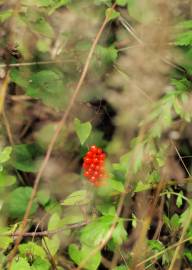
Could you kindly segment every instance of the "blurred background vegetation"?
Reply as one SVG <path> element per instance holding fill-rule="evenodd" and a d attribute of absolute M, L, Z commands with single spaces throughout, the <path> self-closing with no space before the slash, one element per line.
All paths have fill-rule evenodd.
<path fill-rule="evenodd" d="M 115 1 L 109 0 L 10 0 L 6 1 L 0 0 L 0 88 L 0 103 L 1 123 L 0 144 L 1 148 L 0 159 L 0 267 L 7 270 L 7 258 L 12 249 L 31 194 L 36 176 L 51 140 L 74 92 L 93 42 L 108 12 L 112 12 L 108 22 L 95 49 L 86 78 L 65 124 L 59 135 L 51 156 L 41 178 L 39 189 L 32 206 L 26 233 L 59 230 L 55 234 L 33 237 L 25 236 L 19 247 L 18 256 L 11 269 L 74 269 L 78 264 L 81 270 L 82 261 L 87 260 L 82 269 L 113 269 L 117 270 L 132 269 L 192 269 L 191 234 L 192 203 L 191 199 L 192 191 L 191 163 L 192 153 L 192 96 L 191 92 L 192 72 L 192 0 L 173 1 L 157 0 L 117 0 L 115 10 L 110 9 Z M 96 188 L 84 179 L 82 171 L 82 159 L 90 146 L 94 144 L 102 148 L 107 154 L 106 166 L 108 173 L 107 185 Z M 82 123 L 89 122 L 91 130 L 82 144 L 78 137 L 78 130 L 74 123 L 76 117 Z M 99 247 L 114 223 L 115 228 L 105 245 L 97 250 L 94 256 L 90 255 L 93 249 Z M 118 214 L 119 199 L 123 201 Z M 117 213 L 121 218 L 114 222 Z M 88 132 L 80 125 L 84 133 Z M 80 227 L 73 229 L 74 224 Z"/>

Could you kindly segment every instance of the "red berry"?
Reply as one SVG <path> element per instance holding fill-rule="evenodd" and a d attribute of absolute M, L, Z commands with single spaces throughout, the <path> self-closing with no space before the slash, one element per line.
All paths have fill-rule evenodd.
<path fill-rule="evenodd" d="M 101 152 L 103 152 L 101 148 L 98 148 L 97 150 L 97 154 L 99 154 L 99 155 L 103 153 Z"/>
<path fill-rule="evenodd" d="M 99 176 L 99 172 L 97 171 L 96 172 L 95 170 L 94 175 L 97 179 Z"/>
<path fill-rule="evenodd" d="M 98 158 L 94 158 L 93 161 L 95 164 L 98 164 L 99 162 Z"/>
<path fill-rule="evenodd" d="M 102 160 L 104 160 L 106 156 L 105 153 L 101 153 L 103 154 L 99 155 L 99 158 Z"/>
<path fill-rule="evenodd" d="M 88 169 L 89 168 L 89 164 L 85 163 L 83 163 L 83 167 L 84 169 Z"/>
<path fill-rule="evenodd" d="M 92 160 L 89 158 L 85 158 L 84 162 L 88 164 L 92 163 Z"/>
<path fill-rule="evenodd" d="M 87 151 L 86 157 L 91 158 L 93 157 L 93 153 L 89 151 L 88 153 Z"/>
<path fill-rule="evenodd" d="M 85 171 L 84 174 L 85 177 L 89 177 L 89 172 L 87 171 Z"/>
<path fill-rule="evenodd" d="M 92 176 L 90 180 L 92 181 L 90 182 L 95 182 L 96 181 L 96 177 L 94 176 Z"/>
<path fill-rule="evenodd" d="M 93 153 L 97 153 L 97 148 L 94 144 L 92 147 L 91 145 L 90 151 Z"/>
<path fill-rule="evenodd" d="M 95 169 L 95 165 L 92 163 L 91 165 L 90 163 L 90 168 L 93 169 Z"/>

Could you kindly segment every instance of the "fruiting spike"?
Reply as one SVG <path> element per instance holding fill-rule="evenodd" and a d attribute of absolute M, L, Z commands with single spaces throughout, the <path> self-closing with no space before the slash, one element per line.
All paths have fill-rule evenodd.
<path fill-rule="evenodd" d="M 104 164 L 106 156 L 102 149 L 97 147 L 98 146 L 92 145 L 94 146 L 91 146 L 89 151 L 86 154 L 84 158 L 83 169 L 84 167 L 84 176 L 93 184 L 98 187 L 99 186 L 102 184 L 102 181 L 105 175 L 106 175 L 105 172 Z"/>

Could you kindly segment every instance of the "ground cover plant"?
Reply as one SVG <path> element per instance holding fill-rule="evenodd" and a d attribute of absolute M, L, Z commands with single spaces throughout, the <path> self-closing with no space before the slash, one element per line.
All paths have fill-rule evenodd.
<path fill-rule="evenodd" d="M 192 118 L 192 0 L 175 1 L 154 0 L 77 0 L 13 0 L 6 1 L 0 0 L 0 58 L 0 112 L 1 116 L 0 151 L 0 269 L 17 270 L 83 269 L 140 270 L 148 269 L 187 270 L 192 269 Z"/>

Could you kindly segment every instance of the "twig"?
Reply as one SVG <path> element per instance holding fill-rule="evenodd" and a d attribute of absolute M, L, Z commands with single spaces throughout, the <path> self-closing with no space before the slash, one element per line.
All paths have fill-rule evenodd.
<path fill-rule="evenodd" d="M 17 251 L 19 245 L 22 239 L 22 236 L 25 230 L 25 228 L 27 224 L 27 220 L 29 216 L 32 205 L 37 192 L 40 180 L 49 160 L 50 157 L 53 150 L 53 148 L 62 129 L 64 124 L 65 124 L 71 110 L 79 93 L 81 87 L 87 74 L 90 63 L 97 44 L 103 31 L 109 20 L 110 13 L 108 16 L 106 16 L 104 21 L 101 26 L 93 42 L 85 63 L 84 67 L 79 80 L 72 96 L 64 114 L 59 124 L 58 125 L 56 130 L 51 140 L 49 145 L 44 159 L 39 170 L 35 179 L 33 190 L 28 204 L 25 213 L 20 229 L 21 234 L 20 235 L 16 241 L 14 248 L 13 248 L 8 257 L 9 262 L 9 266 L 8 269 L 10 270 L 11 268 L 12 263 Z M 114 9 L 115 5 L 113 5 L 112 9 Z"/>
<path fill-rule="evenodd" d="M 64 227 L 56 229 L 57 230 L 47 231 L 48 230 L 37 232 L 38 231 L 30 232 L 26 232 L 21 235 L 24 237 L 49 237 L 53 235 L 61 232 L 65 230 L 77 228 L 80 228 L 88 224 L 87 222 L 82 222 L 84 223 L 80 223 L 67 225 Z M 0 234 L 0 236 L 4 236 L 15 237 L 19 237 L 21 234 L 21 232 L 17 231 L 16 232 L 10 233 L 6 233 Z"/>

